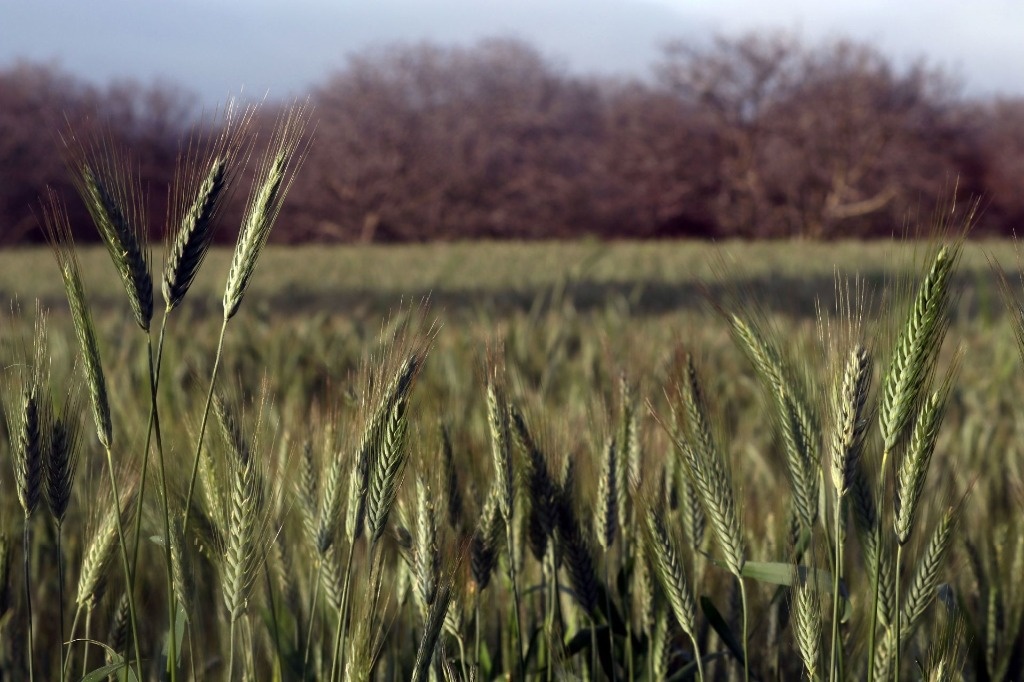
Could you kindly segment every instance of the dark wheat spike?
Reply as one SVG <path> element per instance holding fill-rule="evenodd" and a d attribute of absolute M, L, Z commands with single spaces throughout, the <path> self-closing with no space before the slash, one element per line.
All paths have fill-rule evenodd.
<path fill-rule="evenodd" d="M 470 566 L 472 575 L 478 591 L 484 590 L 489 584 L 491 575 L 497 565 L 499 541 L 503 528 L 502 519 L 498 505 L 498 492 L 492 487 L 484 504 L 477 527 L 470 542 Z"/>
<path fill-rule="evenodd" d="M 45 470 L 47 500 L 51 514 L 58 525 L 62 524 L 71 499 L 74 479 L 80 454 L 80 400 L 76 391 L 65 403 L 58 416 L 53 420 Z"/>
<path fill-rule="evenodd" d="M 214 236 L 220 214 L 231 196 L 241 165 L 253 139 L 251 128 L 256 109 L 249 106 L 240 110 L 230 103 L 224 110 L 220 133 L 207 143 L 203 141 L 203 133 L 198 133 L 191 139 L 188 147 L 178 158 L 171 186 L 162 288 L 167 311 L 171 310 L 181 303 L 206 257 Z"/>
<path fill-rule="evenodd" d="M 228 159 L 222 155 L 213 159 L 193 202 L 185 213 L 173 239 L 169 240 L 163 274 L 162 291 L 167 311 L 173 310 L 183 300 L 207 254 L 214 237 L 215 218 L 223 201 L 228 184 Z"/>
<path fill-rule="evenodd" d="M 153 288 L 146 234 L 146 213 L 141 182 L 134 162 L 126 151 L 116 149 L 109 135 L 101 135 L 91 140 L 80 140 L 71 133 L 64 138 L 66 159 L 72 174 L 72 180 L 90 215 L 118 273 L 126 292 L 137 323 L 144 331 L 148 332 L 153 312 Z"/>
<path fill-rule="evenodd" d="M 554 496 L 555 486 L 551 478 L 546 459 L 529 432 L 523 416 L 519 409 L 513 405 L 511 411 L 512 438 L 525 456 L 526 470 L 526 490 L 529 503 L 528 530 L 527 538 L 530 549 L 537 560 L 542 560 L 547 546 L 547 541 L 554 529 Z"/>
<path fill-rule="evenodd" d="M 445 474 L 444 478 L 446 492 L 447 514 L 449 526 L 454 530 L 460 529 L 462 522 L 463 507 L 462 496 L 459 483 L 450 431 L 446 424 L 441 425 L 441 448 L 442 464 Z"/>
<path fill-rule="evenodd" d="M 603 450 L 603 454 L 597 498 L 596 502 L 598 506 L 596 511 L 597 531 L 598 544 L 606 551 L 613 545 L 618 528 L 618 505 L 620 501 L 618 490 L 622 483 L 616 479 L 619 472 L 618 462 L 620 458 L 615 440 L 610 438 Z"/>

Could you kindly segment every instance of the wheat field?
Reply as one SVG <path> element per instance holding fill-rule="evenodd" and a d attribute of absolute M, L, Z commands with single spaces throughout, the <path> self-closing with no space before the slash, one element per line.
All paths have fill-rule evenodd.
<path fill-rule="evenodd" d="M 63 196 L 44 196 L 39 217 L 52 248 L 0 253 L 0 289 L 15 303 L 0 327 L 4 415 L 0 470 L 0 674 L 6 679 L 355 680 L 1016 679 L 1024 670 L 1018 647 L 1024 615 L 1020 408 L 1022 318 L 1013 244 L 963 242 L 971 207 L 944 207 L 927 217 L 935 239 L 906 244 L 470 244 L 285 250 L 265 246 L 291 180 L 301 169 L 309 112 L 299 106 L 281 119 L 264 153 L 250 154 L 250 112 L 230 112 L 224 135 L 206 148 L 185 150 L 171 197 L 166 246 L 148 239 L 142 193 L 121 154 L 98 140 L 68 140 L 69 167 L 105 246 L 82 248 L 70 243 Z M 252 165 L 248 206 L 235 248 L 211 246 L 220 198 L 242 180 L 245 160 Z"/>

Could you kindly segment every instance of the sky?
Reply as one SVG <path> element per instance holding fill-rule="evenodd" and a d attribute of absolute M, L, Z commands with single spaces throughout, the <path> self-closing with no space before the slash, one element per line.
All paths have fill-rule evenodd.
<path fill-rule="evenodd" d="M 21 60 L 45 61 L 100 85 L 116 79 L 166 80 L 197 93 L 204 104 L 215 104 L 237 93 L 284 98 L 301 96 L 333 70 L 344 67 L 346 56 L 391 44 L 427 41 L 467 46 L 488 37 L 515 37 L 532 43 L 556 67 L 570 73 L 647 77 L 667 40 L 684 40 L 699 45 L 715 34 L 734 35 L 753 30 L 786 30 L 810 44 L 843 36 L 874 44 L 900 66 L 922 58 L 956 76 L 968 96 L 1024 96 L 1024 3 L 1014 0 L 859 0 L 771 0 L 414 0 L 0 0 L 0 69 Z"/>

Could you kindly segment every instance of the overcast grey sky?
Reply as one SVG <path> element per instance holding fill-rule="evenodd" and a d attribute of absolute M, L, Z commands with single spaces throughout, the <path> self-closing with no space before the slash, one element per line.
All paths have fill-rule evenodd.
<path fill-rule="evenodd" d="M 946 0 L 773 0 L 358 0 L 0 0 L 0 67 L 21 59 L 50 61 L 75 74 L 102 84 L 114 78 L 168 79 L 198 93 L 204 102 L 213 104 L 242 89 L 255 96 L 287 97 L 300 95 L 332 69 L 343 65 L 346 56 L 373 46 L 428 40 L 440 43 L 471 44 L 484 37 L 513 36 L 532 42 L 556 65 L 571 72 L 645 76 L 659 55 L 659 46 L 671 38 L 701 42 L 716 32 L 731 34 L 754 29 L 787 29 L 809 42 L 842 35 L 874 43 L 900 64 L 921 56 L 959 77 L 970 95 L 1002 94 L 1024 96 L 1024 3 L 1013 0 L 950 1 Z"/>

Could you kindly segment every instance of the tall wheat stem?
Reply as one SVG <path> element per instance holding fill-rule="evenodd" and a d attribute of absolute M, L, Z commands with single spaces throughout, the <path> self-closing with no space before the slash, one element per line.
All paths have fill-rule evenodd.
<path fill-rule="evenodd" d="M 837 648 L 839 644 L 839 609 L 840 587 L 840 575 L 843 564 L 843 540 L 842 535 L 843 495 L 839 494 L 836 498 L 834 539 L 835 545 L 835 560 L 833 570 L 831 640 L 829 662 L 829 679 L 842 679 L 838 655 Z"/>
<path fill-rule="evenodd" d="M 303 658 L 303 672 L 302 676 L 305 680 L 308 666 L 311 644 L 312 634 L 315 620 L 316 608 L 322 576 L 324 561 L 322 556 L 318 562 L 318 566 L 315 575 L 314 589 L 310 598 L 309 615 L 309 620 Z"/>
<path fill-rule="evenodd" d="M 229 318 L 225 316 L 222 323 L 213 368 L 211 374 L 209 389 L 205 404 L 195 451 L 193 465 L 186 497 L 182 530 L 182 536 L 187 537 L 188 524 L 190 516 L 191 504 L 198 472 L 203 443 L 213 397 L 225 339 L 227 325 Z"/>
<path fill-rule="evenodd" d="M 336 671 L 344 669 L 343 644 L 347 630 L 349 611 L 349 598 L 351 583 L 351 571 L 353 563 L 355 539 L 350 540 L 348 556 L 346 560 L 345 575 L 343 586 L 341 604 L 339 610 L 339 620 L 332 658 L 332 670 L 330 679 L 334 680 Z M 373 546 L 371 546 L 371 561 L 373 552 Z"/>
<path fill-rule="evenodd" d="M 520 679 L 525 682 L 526 678 L 526 660 L 523 652 L 522 643 L 522 630 L 520 612 L 520 599 L 516 579 L 513 533 L 511 519 L 506 522 L 506 535 L 509 553 L 509 576 L 511 583 L 513 593 L 514 611 L 514 620 L 516 628 L 516 639 L 515 644 L 517 656 L 520 666 Z"/>
<path fill-rule="evenodd" d="M 166 319 L 166 311 L 159 336 L 155 366 L 151 347 L 149 352 L 150 364 L 152 405 L 151 412 L 159 462 L 164 528 L 164 555 L 166 574 L 166 587 L 168 603 L 168 663 L 172 682 L 176 682 L 177 676 L 176 600 L 174 591 L 173 568 L 171 553 L 171 542 L 169 496 L 167 482 L 167 474 L 157 404 L 157 394 Z"/>
<path fill-rule="evenodd" d="M 65 615 L 64 610 L 64 578 L 62 548 L 62 524 L 58 523 L 57 526 L 56 548 L 58 563 L 58 589 L 59 611 L 60 649 L 61 682 L 64 682 L 65 677 L 64 668 L 65 659 L 64 648 L 65 635 L 64 622 Z"/>
<path fill-rule="evenodd" d="M 901 641 L 901 620 L 900 604 L 901 588 L 900 573 L 903 547 L 903 543 L 898 542 L 896 552 L 896 570 L 895 603 L 894 614 L 895 612 L 895 652 L 894 661 L 895 679 L 899 680 Z"/>
<path fill-rule="evenodd" d="M 30 681 L 34 681 L 34 669 L 33 665 L 34 653 L 34 639 L 33 628 L 31 580 L 30 561 L 29 555 L 30 551 L 30 518 L 26 514 L 23 536 L 23 546 L 24 578 L 26 602 L 28 649 L 28 661 L 29 677 Z"/>
<path fill-rule="evenodd" d="M 745 682 L 749 682 L 750 678 L 749 669 L 749 640 L 748 607 L 747 596 L 744 582 L 742 576 L 737 576 L 740 588 L 742 613 L 742 642 L 743 650 L 744 678 Z"/>
<path fill-rule="evenodd" d="M 142 507 L 151 441 L 155 435 L 160 473 L 164 528 L 164 554 L 168 611 L 168 666 L 172 682 L 177 681 L 176 603 L 173 584 L 173 572 L 170 541 L 170 516 L 166 469 L 157 402 L 158 391 L 166 327 L 169 310 L 165 309 L 162 320 L 155 354 L 154 356 L 151 334 L 147 334 L 150 390 L 152 395 L 140 485 L 140 503 L 136 513 L 134 545 L 132 563 L 132 575 L 136 573 L 141 533 Z"/>
<path fill-rule="evenodd" d="M 140 652 L 135 603 L 133 585 L 133 577 L 128 555 L 127 540 L 121 515 L 120 495 L 114 470 L 113 458 L 110 446 L 105 444 L 105 448 L 112 493 L 114 498 L 116 523 L 118 534 L 120 551 L 127 587 L 126 592 L 128 603 L 134 653 L 136 659 L 138 678 L 143 680 L 142 671 L 142 658 Z M 130 671 L 130 662 L 126 659 L 125 663 L 126 669 Z"/>
<path fill-rule="evenodd" d="M 871 618 L 869 630 L 868 655 L 868 682 L 873 682 L 874 678 L 875 651 L 880 591 L 882 553 L 881 544 L 883 540 L 882 535 L 877 528 L 871 530 L 876 536 L 878 546 L 875 553 L 875 559 L 872 578 L 874 582 Z M 886 464 L 890 455 L 889 449 L 885 448 L 882 459 L 882 465 L 880 469 L 879 494 L 876 499 L 884 500 Z"/>

